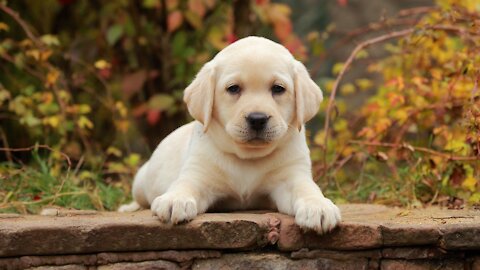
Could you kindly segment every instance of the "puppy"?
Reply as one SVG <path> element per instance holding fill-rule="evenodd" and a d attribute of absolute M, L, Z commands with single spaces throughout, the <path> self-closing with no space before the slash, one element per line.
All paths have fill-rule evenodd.
<path fill-rule="evenodd" d="M 311 162 L 305 136 L 304 123 L 314 117 L 322 100 L 322 92 L 310 77 L 304 65 L 293 57 L 285 47 L 262 37 L 247 37 L 230 45 L 217 54 L 214 59 L 204 65 L 190 85 L 185 89 L 184 98 L 190 113 L 196 121 L 180 127 L 164 139 L 154 152 L 150 160 L 142 166 L 135 177 L 133 185 L 133 203 L 121 207 L 118 211 L 125 212 L 149 207 L 162 221 L 176 224 L 187 221 L 210 209 L 231 210 L 272 208 L 294 217 L 299 226 L 323 233 L 332 230 L 341 219 L 339 209 L 328 199 L 324 197 L 320 189 L 313 181 L 311 171 Z"/>

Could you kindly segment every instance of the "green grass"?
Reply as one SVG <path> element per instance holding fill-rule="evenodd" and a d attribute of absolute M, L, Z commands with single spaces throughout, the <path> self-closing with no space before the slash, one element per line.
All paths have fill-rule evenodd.
<path fill-rule="evenodd" d="M 124 187 L 121 182 L 114 182 L 107 184 L 104 182 L 101 173 L 76 173 L 69 170 L 64 170 L 58 175 L 52 170 L 50 164 L 35 151 L 32 150 L 33 164 L 27 166 L 6 162 L 0 163 L 0 212 L 9 213 L 39 213 L 43 207 L 54 205 L 67 208 L 82 209 L 107 210 L 114 210 L 122 203 L 128 200 L 129 189 Z"/>

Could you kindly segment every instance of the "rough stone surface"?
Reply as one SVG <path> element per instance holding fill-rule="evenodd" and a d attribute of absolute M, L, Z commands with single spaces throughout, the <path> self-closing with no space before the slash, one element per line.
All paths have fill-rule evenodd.
<path fill-rule="evenodd" d="M 157 261 L 149 261 L 133 263 L 117 263 L 106 265 L 99 266 L 97 269 L 100 270 L 128 270 L 132 269 L 141 270 L 172 270 L 181 269 L 180 266 L 174 263 L 167 261 L 159 260 L 155 260 Z"/>
<path fill-rule="evenodd" d="M 295 259 L 307 259 L 324 258 L 328 258 L 338 260 L 349 260 L 355 258 L 380 259 L 382 256 L 381 250 L 355 251 L 343 251 L 321 250 L 309 250 L 305 248 L 291 253 L 290 258 Z"/>
<path fill-rule="evenodd" d="M 83 265 L 79 265 L 69 264 L 71 265 L 53 266 L 41 266 L 37 267 L 27 268 L 29 270 L 86 270 L 89 268 Z"/>
<path fill-rule="evenodd" d="M 26 216 L 19 219 L 10 218 L 0 222 L 0 257 L 30 255 L 71 254 L 115 251 L 133 251 L 183 249 L 249 249 L 262 247 L 267 244 L 268 216 L 255 214 L 208 214 L 200 216 L 188 224 L 174 226 L 162 224 L 148 211 L 126 214 L 114 213 L 101 213 L 94 215 L 82 215 L 58 217 L 44 216 Z"/>
<path fill-rule="evenodd" d="M 210 259 L 197 261 L 192 265 L 192 269 L 198 270 L 219 269 L 225 270 L 236 269 L 240 270 L 247 269 L 285 270 L 296 269 L 333 269 L 337 270 L 344 269 L 352 269 L 352 265 L 357 269 L 368 269 L 368 261 L 365 259 L 358 258 L 347 260 L 337 260 L 326 258 L 291 260 L 287 257 L 280 254 L 257 253 L 253 254 L 227 254 L 221 257 L 223 259 Z"/>
<path fill-rule="evenodd" d="M 177 262 L 186 262 L 195 259 L 217 258 L 221 257 L 221 252 L 217 251 L 204 250 L 192 251 L 179 251 L 169 250 L 171 251 L 151 252 L 144 252 L 140 253 L 136 252 L 110 253 L 101 253 L 97 255 L 97 264 L 106 264 L 116 262 L 134 262 L 155 260 L 159 260 L 159 259 Z"/>
<path fill-rule="evenodd" d="M 392 259 L 430 259 L 455 258 L 463 258 L 465 254 L 462 252 L 449 252 L 440 248 L 435 247 L 421 248 L 410 247 L 406 248 L 386 248 L 382 250 L 382 257 Z"/>
<path fill-rule="evenodd" d="M 464 269 L 464 262 L 460 260 L 381 260 L 381 270 L 459 270 Z"/>
<path fill-rule="evenodd" d="M 462 224 L 449 224 L 441 227 L 442 236 L 441 243 L 442 248 L 449 249 L 462 249 L 466 250 L 471 249 L 475 250 L 480 250 L 480 223 L 472 224 Z"/>
<path fill-rule="evenodd" d="M 451 210 L 435 208 L 408 210 L 375 205 L 340 205 L 344 221 L 329 234 L 319 235 L 311 231 L 304 231 L 295 224 L 294 218 L 283 214 L 258 211 L 240 213 L 202 214 L 189 223 L 175 226 L 162 224 L 148 211 L 132 213 L 112 213 L 50 209 L 42 216 L 0 215 L 0 269 L 192 269 L 246 269 L 250 268 L 259 269 L 469 269 L 480 270 L 480 210 Z"/>

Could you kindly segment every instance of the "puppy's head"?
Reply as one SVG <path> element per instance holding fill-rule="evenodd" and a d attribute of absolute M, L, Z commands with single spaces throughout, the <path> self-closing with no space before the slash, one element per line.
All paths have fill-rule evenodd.
<path fill-rule="evenodd" d="M 204 125 L 204 132 L 208 129 L 212 121 L 218 122 L 222 128 L 237 145 L 248 148 L 259 148 L 268 147 L 283 138 L 289 129 L 300 130 L 304 123 L 309 120 L 317 113 L 322 97 L 322 92 L 310 77 L 304 65 L 295 59 L 286 48 L 268 39 L 257 37 L 249 37 L 240 40 L 225 48 L 200 70 L 193 82 L 186 88 L 184 99 L 187 104 L 190 114 Z"/>

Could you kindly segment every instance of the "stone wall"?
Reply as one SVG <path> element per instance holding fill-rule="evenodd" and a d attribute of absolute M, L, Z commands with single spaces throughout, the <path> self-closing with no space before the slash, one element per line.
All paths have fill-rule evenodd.
<path fill-rule="evenodd" d="M 304 232 L 294 224 L 293 218 L 277 213 L 262 212 L 210 214 L 201 215 L 190 223 L 176 226 L 162 225 L 148 210 L 132 213 L 105 213 L 89 211 L 71 211 L 52 209 L 45 211 L 43 216 L 0 215 L 0 269 L 201 269 L 420 269 L 480 269 L 480 210 L 450 210 L 435 208 L 416 210 L 397 209 L 371 205 L 341 205 L 344 221 L 332 233 L 321 236 L 309 231 Z"/>

